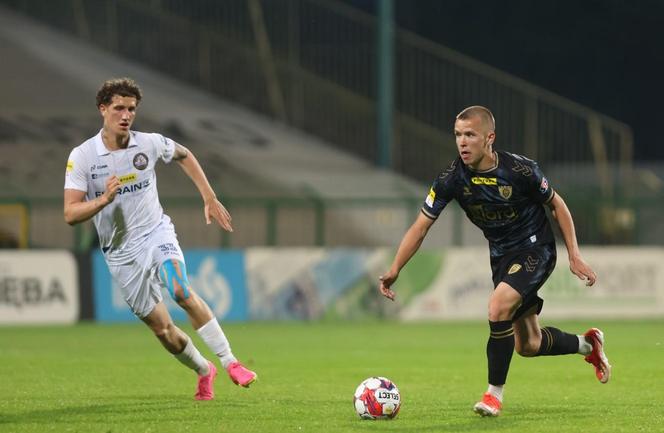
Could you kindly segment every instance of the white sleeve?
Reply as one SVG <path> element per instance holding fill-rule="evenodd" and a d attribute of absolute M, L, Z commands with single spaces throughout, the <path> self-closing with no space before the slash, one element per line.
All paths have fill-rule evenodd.
<path fill-rule="evenodd" d="M 70 154 L 66 167 L 65 180 L 64 189 L 74 189 L 87 192 L 88 188 L 88 185 L 86 169 L 87 167 L 86 160 L 79 148 L 74 148 Z"/>
<path fill-rule="evenodd" d="M 175 142 L 169 138 L 163 136 L 159 134 L 154 134 L 156 141 L 156 147 L 157 157 L 161 159 L 166 163 L 169 163 L 172 159 L 174 154 L 175 148 Z"/>

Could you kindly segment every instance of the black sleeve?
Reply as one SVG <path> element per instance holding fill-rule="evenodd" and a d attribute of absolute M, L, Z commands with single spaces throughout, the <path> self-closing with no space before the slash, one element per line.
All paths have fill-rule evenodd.
<path fill-rule="evenodd" d="M 432 219 L 437 219 L 440 214 L 447 205 L 447 204 L 453 200 L 454 196 L 457 161 L 455 161 L 435 179 L 423 204 L 421 211 L 428 217 Z"/>

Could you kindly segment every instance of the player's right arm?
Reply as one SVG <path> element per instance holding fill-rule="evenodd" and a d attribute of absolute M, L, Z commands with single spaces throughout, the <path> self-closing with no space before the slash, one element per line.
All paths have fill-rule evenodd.
<path fill-rule="evenodd" d="M 94 216 L 115 199 L 117 192 L 121 185 L 117 176 L 113 175 L 106 180 L 106 189 L 103 194 L 90 201 L 85 200 L 86 192 L 76 189 L 64 189 L 64 219 L 70 225 L 74 225 L 86 221 Z"/>
<path fill-rule="evenodd" d="M 396 294 L 390 287 L 397 279 L 400 271 L 418 250 L 435 220 L 427 216 L 421 211 L 415 221 L 407 231 L 402 239 L 393 262 L 388 272 L 379 277 L 380 282 L 379 289 L 382 295 L 393 301 Z"/>
<path fill-rule="evenodd" d="M 420 247 L 430 228 L 446 206 L 455 197 L 457 169 L 460 159 L 458 158 L 435 179 L 423 204 L 419 215 L 403 237 L 389 271 L 380 277 L 379 292 L 392 301 L 395 297 L 395 293 L 391 288 L 392 284 L 396 281 L 401 270 Z"/>

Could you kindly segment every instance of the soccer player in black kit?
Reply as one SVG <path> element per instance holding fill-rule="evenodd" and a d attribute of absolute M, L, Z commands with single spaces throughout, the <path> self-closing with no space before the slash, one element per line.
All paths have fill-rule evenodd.
<path fill-rule="evenodd" d="M 390 288 L 397 279 L 400 271 L 419 248 L 429 229 L 449 202 L 455 198 L 470 220 L 481 229 L 489 243 L 494 289 L 489 299 L 488 314 L 490 333 L 487 345 L 488 371 L 488 390 L 472 409 L 481 416 L 498 416 L 502 408 L 503 391 L 513 351 L 527 357 L 580 353 L 594 366 L 596 375 L 601 383 L 609 382 L 611 367 L 603 349 L 604 335 L 598 328 L 592 328 L 582 335 L 569 334 L 553 327 L 540 328 L 538 317 L 544 303 L 537 293 L 554 269 L 556 261 L 556 246 L 551 226 L 543 206 L 548 206 L 561 231 L 568 253 L 571 272 L 591 286 L 595 283 L 596 275 L 580 255 L 572 217 L 563 199 L 553 190 L 535 162 L 522 156 L 492 149 L 495 138 L 495 119 L 486 107 L 473 106 L 465 109 L 456 118 L 454 129 L 459 156 L 435 179 L 419 215 L 404 236 L 389 271 L 380 277 L 380 293 L 393 301 L 396 293 Z"/>

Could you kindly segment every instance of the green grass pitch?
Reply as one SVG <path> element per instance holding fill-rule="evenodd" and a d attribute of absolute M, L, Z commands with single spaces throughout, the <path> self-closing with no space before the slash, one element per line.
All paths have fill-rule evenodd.
<path fill-rule="evenodd" d="M 605 330 L 607 354 L 614 367 L 611 383 L 602 386 L 595 378 L 591 367 L 578 355 L 527 359 L 514 355 L 506 389 L 504 412 L 497 418 L 479 418 L 470 409 L 486 388 L 485 345 L 488 328 L 485 323 L 424 323 L 420 324 L 327 322 L 311 324 L 291 323 L 223 324 L 236 355 L 259 373 L 259 381 L 248 390 L 234 386 L 222 371 L 216 380 L 216 400 L 209 402 L 194 402 L 195 375 L 166 353 L 143 324 L 110 325 L 86 324 L 69 327 L 0 327 L 0 432 L 179 432 L 522 432 L 664 432 L 664 321 L 599 321 L 577 322 L 543 321 L 571 332 L 584 332 L 590 323 Z M 366 377 L 380 374 L 393 380 L 401 391 L 403 403 L 399 417 L 390 421 L 361 421 L 354 413 L 352 395 L 356 386 Z M 207 357 L 209 352 L 188 325 L 182 325 Z"/>

